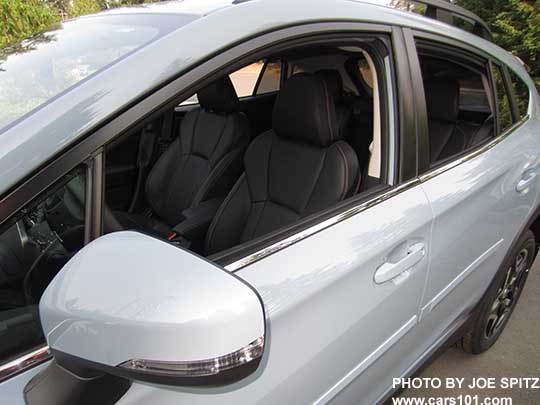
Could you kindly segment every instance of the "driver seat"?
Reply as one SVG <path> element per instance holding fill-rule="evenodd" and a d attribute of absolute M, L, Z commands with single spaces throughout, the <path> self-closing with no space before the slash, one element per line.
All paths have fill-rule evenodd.
<path fill-rule="evenodd" d="M 171 228 L 183 220 L 182 211 L 213 198 L 223 198 L 232 187 L 242 171 L 242 158 L 250 137 L 249 123 L 245 114 L 239 111 L 239 101 L 235 90 L 229 77 L 225 75 L 197 93 L 200 107 L 192 110 L 186 114 L 181 123 L 179 136 L 160 157 L 151 170 L 146 181 L 145 190 L 146 199 L 151 211 L 151 215 L 116 211 L 112 213 L 105 211 L 105 221 L 106 232 L 128 229 L 134 229 L 165 237 L 171 235 Z"/>

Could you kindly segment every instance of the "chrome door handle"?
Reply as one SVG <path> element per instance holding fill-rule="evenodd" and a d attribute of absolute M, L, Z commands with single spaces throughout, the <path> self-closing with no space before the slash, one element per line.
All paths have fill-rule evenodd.
<path fill-rule="evenodd" d="M 395 278 L 402 273 L 410 269 L 424 258 L 425 254 L 425 247 L 424 243 L 417 243 L 410 246 L 405 257 L 394 263 L 390 262 L 386 262 L 378 268 L 374 276 L 374 280 L 376 284 L 382 284 Z"/>
<path fill-rule="evenodd" d="M 529 170 L 524 173 L 521 178 L 518 182 L 516 186 L 516 190 L 519 194 L 525 191 L 529 188 L 536 178 L 538 174 L 535 170 Z"/>

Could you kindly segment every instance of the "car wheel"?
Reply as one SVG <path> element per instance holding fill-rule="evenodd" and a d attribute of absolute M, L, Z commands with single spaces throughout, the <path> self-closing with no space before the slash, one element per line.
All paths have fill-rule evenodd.
<path fill-rule="evenodd" d="M 484 297 L 472 326 L 466 334 L 461 338 L 460 345 L 463 350 L 469 353 L 478 354 L 486 351 L 496 342 L 504 329 L 519 299 L 535 256 L 535 239 L 533 233 L 529 230 L 522 235 L 508 259 L 499 270 L 495 279 Z"/>

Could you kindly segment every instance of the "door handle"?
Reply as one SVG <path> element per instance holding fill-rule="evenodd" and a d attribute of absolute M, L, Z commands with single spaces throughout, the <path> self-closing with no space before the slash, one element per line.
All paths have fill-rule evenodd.
<path fill-rule="evenodd" d="M 402 273 L 410 269 L 424 258 L 425 254 L 425 247 L 424 243 L 417 243 L 410 246 L 405 256 L 397 262 L 386 262 L 378 268 L 374 276 L 374 280 L 376 284 L 381 284 L 393 279 Z"/>
<path fill-rule="evenodd" d="M 535 180 L 538 174 L 535 170 L 528 170 L 522 175 L 516 186 L 516 190 L 518 193 L 522 193 L 526 191 L 531 185 Z"/>

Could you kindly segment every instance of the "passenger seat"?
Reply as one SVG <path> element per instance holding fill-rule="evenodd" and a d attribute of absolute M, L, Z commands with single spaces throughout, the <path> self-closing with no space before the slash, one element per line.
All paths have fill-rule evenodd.
<path fill-rule="evenodd" d="M 343 102 L 343 80 L 340 73 L 336 70 L 332 69 L 321 69 L 315 73 L 325 82 L 331 96 L 334 101 L 336 113 L 336 119 L 341 139 L 348 139 L 351 131 L 352 119 L 352 110 Z"/>
<path fill-rule="evenodd" d="M 258 136 L 250 145 L 244 157 L 244 172 L 219 209 L 211 224 L 206 237 L 206 254 L 212 254 L 264 235 L 329 207 L 354 194 L 360 177 L 360 172 L 356 153 L 341 137 L 336 120 L 335 106 L 326 82 L 316 75 L 300 74 L 288 79 L 278 94 L 273 111 L 273 129 Z"/>

